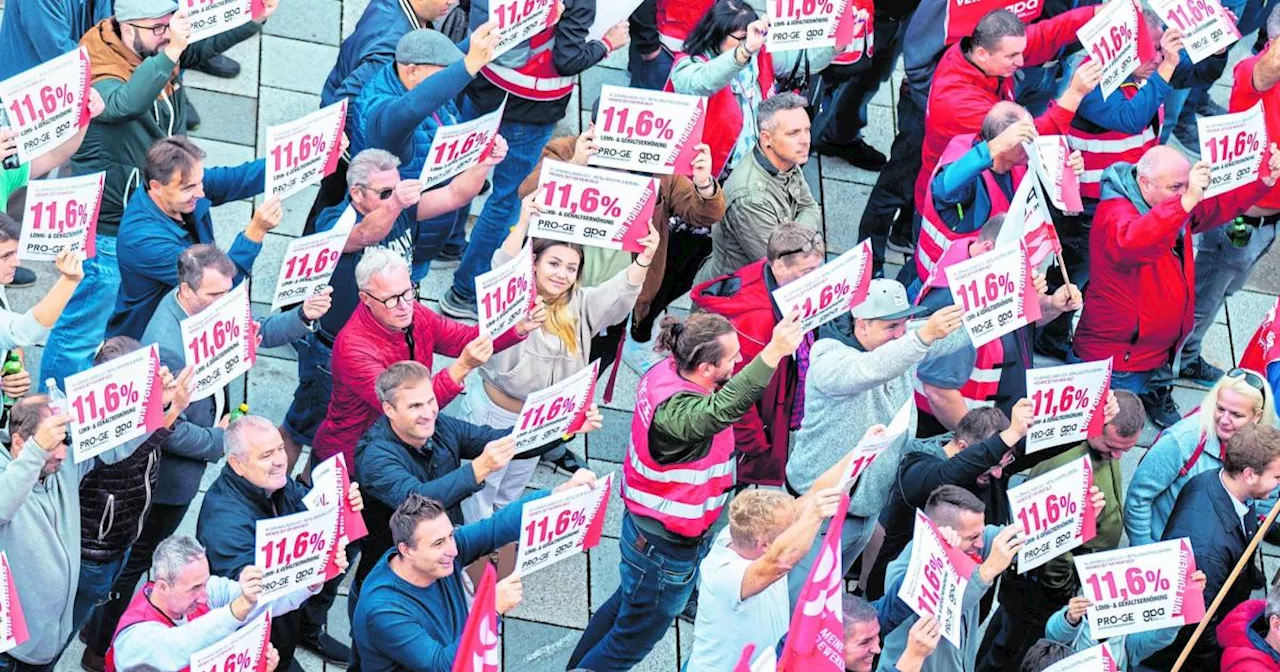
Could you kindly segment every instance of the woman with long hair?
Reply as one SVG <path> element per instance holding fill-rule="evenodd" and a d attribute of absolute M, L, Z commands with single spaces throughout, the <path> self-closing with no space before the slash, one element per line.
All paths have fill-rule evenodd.
<path fill-rule="evenodd" d="M 639 241 L 644 249 L 632 263 L 598 287 L 580 287 L 583 256 L 583 246 L 549 239 L 532 238 L 535 290 L 544 303 L 547 316 L 541 328 L 530 333 L 524 341 L 492 356 L 479 370 L 480 377 L 470 376 L 462 414 L 472 423 L 498 428 L 513 427 L 528 395 L 551 386 L 587 367 L 591 359 L 590 345 L 593 336 L 605 328 L 625 320 L 633 309 L 658 245 L 659 235 L 650 223 L 648 234 Z M 469 522 L 486 518 L 495 510 L 520 497 L 537 464 L 538 456 L 513 459 L 506 468 L 489 474 L 484 488 L 463 503 L 463 514 Z M 539 190 L 525 198 L 520 219 L 492 258 L 495 268 L 522 253 L 531 216 L 544 192 Z"/>
<path fill-rule="evenodd" d="M 1194 476 L 1205 471 L 1222 468 L 1223 445 L 1243 426 L 1256 423 L 1265 426 L 1275 426 L 1277 421 L 1273 392 L 1263 375 L 1248 369 L 1236 368 L 1231 370 L 1211 388 L 1202 401 L 1199 409 L 1164 431 L 1141 461 L 1130 483 L 1124 502 L 1124 519 L 1126 531 L 1132 546 L 1159 541 L 1178 495 L 1184 485 Z M 1258 510 L 1265 511 L 1270 507 L 1260 506 Z"/>

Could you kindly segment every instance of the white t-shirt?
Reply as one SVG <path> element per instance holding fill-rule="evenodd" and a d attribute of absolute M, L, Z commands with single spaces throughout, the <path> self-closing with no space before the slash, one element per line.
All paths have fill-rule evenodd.
<path fill-rule="evenodd" d="M 743 580 L 751 561 L 742 557 L 729 547 L 730 537 L 727 527 L 716 538 L 707 556 L 702 562 L 697 614 L 694 631 L 694 641 L 686 672 L 723 672 L 733 669 L 747 643 L 755 643 L 757 654 L 765 648 L 773 648 L 788 629 L 790 617 L 788 589 L 785 577 L 776 581 L 760 593 L 744 601 L 740 599 Z"/>

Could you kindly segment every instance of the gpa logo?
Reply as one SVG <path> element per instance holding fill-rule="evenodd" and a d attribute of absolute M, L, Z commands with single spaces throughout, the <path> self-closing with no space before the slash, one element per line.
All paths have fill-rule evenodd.
<path fill-rule="evenodd" d="M 1013 12 L 1020 18 L 1025 20 L 1038 17 L 1042 7 L 1043 0 L 1019 0 L 1016 2 L 1006 5 L 1006 8 Z"/>

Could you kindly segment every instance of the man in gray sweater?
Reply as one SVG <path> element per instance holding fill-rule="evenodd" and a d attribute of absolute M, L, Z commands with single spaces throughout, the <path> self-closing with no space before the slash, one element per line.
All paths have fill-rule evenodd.
<path fill-rule="evenodd" d="M 869 542 L 892 481 L 903 445 L 915 434 L 916 412 L 912 398 L 917 366 L 928 357 L 944 356 L 969 343 L 961 324 L 962 311 L 954 305 L 937 311 L 918 329 L 908 330 L 906 321 L 924 311 L 908 302 L 904 285 L 890 279 L 875 279 L 870 282 L 867 298 L 849 314 L 823 326 L 810 351 L 810 362 L 805 379 L 803 424 L 794 439 L 786 474 L 787 488 L 793 493 L 808 491 L 815 479 L 845 456 L 852 447 L 849 437 L 862 437 L 872 425 L 885 424 L 906 404 L 911 414 L 907 432 L 885 450 L 856 481 L 842 534 L 845 573 Z M 793 607 L 819 549 L 819 544 L 790 572 L 788 580 Z"/>

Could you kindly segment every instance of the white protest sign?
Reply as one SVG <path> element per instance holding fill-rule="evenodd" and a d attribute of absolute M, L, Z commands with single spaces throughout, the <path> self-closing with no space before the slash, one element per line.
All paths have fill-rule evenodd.
<path fill-rule="evenodd" d="M 587 33 L 587 41 L 601 40 L 609 29 L 621 22 L 626 21 L 635 10 L 642 4 L 644 0 L 612 0 L 608 2 L 596 2 L 595 18 Z"/>
<path fill-rule="evenodd" d="M 1104 642 L 1070 656 L 1046 668 L 1042 672 L 1116 672 L 1120 669 L 1108 643 Z"/>
<path fill-rule="evenodd" d="M 197 386 L 191 395 L 192 402 L 214 394 L 225 385 L 249 370 L 256 359 L 256 336 L 247 289 L 248 283 L 242 282 L 203 311 L 182 321 L 180 325 L 184 346 L 185 364 L 194 368 L 193 378 Z"/>
<path fill-rule="evenodd" d="M 521 533 L 514 572 L 521 577 L 595 547 L 599 543 L 613 478 L 612 473 L 598 480 L 594 489 L 585 485 L 530 502 L 523 507 L 521 519 Z"/>
<path fill-rule="evenodd" d="M 320 583 L 337 575 L 336 571 L 331 573 L 326 569 L 331 565 L 337 540 L 338 522 L 338 507 L 325 507 L 269 519 L 256 521 L 255 538 L 255 565 L 263 570 L 262 590 L 258 603 L 264 603 L 303 587 Z"/>
<path fill-rule="evenodd" d="M 915 404 L 914 398 L 909 397 L 887 426 L 884 435 L 870 437 L 864 436 L 854 448 L 849 464 L 837 485 L 837 489 L 847 492 L 861 474 L 865 472 L 886 448 L 894 444 L 908 429 L 912 411 Z"/>
<path fill-rule="evenodd" d="M 1084 211 L 1081 198 L 1079 178 L 1067 163 L 1072 152 L 1064 135 L 1041 135 L 1033 142 L 1021 143 L 1027 155 L 1030 171 L 1039 179 L 1055 207 L 1066 213 L 1078 213 Z"/>
<path fill-rule="evenodd" d="M 1093 602 L 1086 612 L 1092 639 L 1099 640 L 1120 635 L 1198 623 L 1205 614 L 1203 590 L 1191 587 L 1191 576 L 1197 570 L 1189 538 L 1182 538 L 1111 551 L 1078 555 L 1073 558 L 1086 597 Z"/>
<path fill-rule="evenodd" d="M 521 322 L 535 304 L 535 284 L 533 272 L 533 255 L 531 243 L 527 242 L 521 252 L 505 263 L 477 276 L 475 280 L 480 332 L 496 338 Z"/>
<path fill-rule="evenodd" d="M 868 239 L 806 275 L 774 290 L 772 296 L 775 303 L 784 314 L 800 311 L 801 328 L 806 332 L 814 329 L 846 313 L 866 300 L 872 273 L 872 256 L 870 243 Z"/>
<path fill-rule="evenodd" d="M 241 26 L 262 15 L 264 11 L 264 3 L 260 0 L 180 0 L 180 6 L 185 8 L 191 25 L 190 43 L 195 43 Z"/>
<path fill-rule="evenodd" d="M 266 133 L 267 157 L 266 161 L 265 194 L 284 199 L 313 184 L 317 184 L 325 177 L 334 172 L 342 153 L 341 142 L 346 118 L 347 100 L 344 99 L 289 123 L 268 127 Z"/>
<path fill-rule="evenodd" d="M 31 180 L 27 187 L 26 207 L 17 253 L 19 259 L 37 261 L 52 261 L 64 250 L 81 253 L 85 259 L 96 255 L 95 235 L 104 187 L 105 171 L 67 178 Z"/>
<path fill-rule="evenodd" d="M 812 48 L 841 47 L 847 45 L 858 28 L 857 24 L 865 25 L 870 17 L 865 10 L 855 13 L 852 0 L 766 0 L 766 12 L 769 28 L 766 38 L 766 46 L 771 53 Z"/>
<path fill-rule="evenodd" d="M 1139 14 L 1133 0 L 1111 0 L 1099 8 L 1094 17 L 1077 31 L 1077 37 L 1092 60 L 1102 66 L 1102 77 L 1098 85 L 1105 99 L 1111 95 L 1140 64 L 1138 45 Z"/>
<path fill-rule="evenodd" d="M 315 510 L 328 507 L 335 507 L 339 510 L 337 538 L 346 537 L 349 543 L 368 535 L 368 531 L 361 513 L 353 508 L 348 497 L 351 483 L 350 472 L 343 453 L 339 452 L 318 465 L 311 472 L 312 487 L 303 500 L 308 509 Z"/>
<path fill-rule="evenodd" d="M 1052 559 L 1089 541 L 1096 535 L 1096 513 L 1090 503 L 1089 490 L 1093 483 L 1093 471 L 1090 459 L 1087 455 L 1008 490 L 1008 495 L 1014 520 L 1021 524 L 1024 543 L 1017 556 L 1018 572 L 1022 573 L 1043 565 Z"/>
<path fill-rule="evenodd" d="M 77 134 L 89 121 L 88 99 L 90 86 L 88 52 L 83 46 L 0 82 L 0 127 L 7 127 L 17 131 L 17 158 L 22 163 L 27 163 L 59 146 Z"/>
<path fill-rule="evenodd" d="M 638 240 L 647 235 L 657 200 L 657 179 L 622 172 L 580 166 L 558 161 L 544 160 L 538 183 L 542 211 L 532 215 L 528 236 L 634 252 L 644 251 Z"/>
<path fill-rule="evenodd" d="M 1269 144 L 1262 100 L 1249 109 L 1241 112 L 1209 117 L 1196 116 L 1196 121 L 1199 133 L 1201 158 L 1209 162 L 1211 173 L 1209 186 L 1205 191 L 1205 198 L 1213 197 L 1253 183 L 1260 177 L 1264 168 L 1265 150 Z"/>
<path fill-rule="evenodd" d="M 1019 184 L 1010 202 L 1010 206 L 996 240 L 996 248 L 1016 247 L 1021 243 L 1027 251 L 1030 267 L 1039 269 L 1047 266 L 1062 249 L 1059 239 L 1038 180 L 1034 179 L 1023 179 Z"/>
<path fill-rule="evenodd" d="M 585 423 L 586 412 L 592 400 L 600 362 L 596 360 L 588 366 L 559 382 L 528 396 L 517 419 L 514 434 L 517 454 L 547 443 L 577 430 Z"/>
<path fill-rule="evenodd" d="M 489 5 L 488 20 L 494 23 L 493 34 L 500 38 L 493 52 L 495 58 L 528 40 L 552 25 L 558 18 L 555 14 L 556 0 L 500 0 Z"/>
<path fill-rule="evenodd" d="M 963 613 L 962 598 L 970 576 L 977 563 L 956 549 L 950 547 L 925 515 L 917 509 L 908 570 L 897 596 L 922 617 L 934 616 L 938 622 L 943 636 L 956 647 L 962 647 L 961 632 Z"/>
<path fill-rule="evenodd" d="M 419 178 L 425 188 L 433 187 L 471 168 L 487 158 L 491 152 L 505 111 L 506 98 L 496 110 L 472 120 L 437 128 Z"/>
<path fill-rule="evenodd" d="M 271 610 L 265 609 L 255 618 L 218 642 L 191 655 L 188 670 L 192 672 L 266 672 L 268 652 L 270 644 Z"/>
<path fill-rule="evenodd" d="M 293 239 L 285 251 L 281 268 L 278 274 L 271 306 L 272 310 L 306 300 L 327 287 L 339 261 L 349 235 L 354 227 L 356 216 L 355 210 L 349 205 L 332 229 Z"/>
<path fill-rule="evenodd" d="M 1027 369 L 1027 397 L 1034 403 L 1033 422 L 1028 433 L 1026 452 L 1030 454 L 1047 448 L 1101 435 L 1105 420 L 1104 413 L 1111 375 L 1112 359 L 1049 367 Z"/>
<path fill-rule="evenodd" d="M 1183 33 L 1183 45 L 1192 63 L 1198 63 L 1239 40 L 1241 35 L 1234 21 L 1228 16 L 1219 0 L 1148 0 L 1149 4 L 1165 21 L 1169 27 L 1175 27 Z"/>
<path fill-rule="evenodd" d="M 963 309 L 963 322 L 976 348 L 1039 319 L 1041 315 L 1038 298 L 1030 280 L 1026 251 L 1022 245 L 999 248 L 954 264 L 947 269 L 949 285 L 955 301 Z"/>
<path fill-rule="evenodd" d="M 655 174 L 692 175 L 691 163 L 696 154 L 695 147 L 701 142 L 706 118 L 706 98 L 668 92 L 605 85 L 602 89 L 595 129 L 595 140 L 599 151 L 588 160 L 589 165 Z"/>
<path fill-rule="evenodd" d="M 25 642 L 29 637 L 24 614 L 12 576 L 10 565 L 5 552 L 0 549 L 0 654 Z"/>
<path fill-rule="evenodd" d="M 68 409 L 72 417 L 70 431 L 76 464 L 81 463 L 127 442 L 152 432 L 164 423 L 163 386 L 158 346 L 152 344 L 65 378 Z"/>

